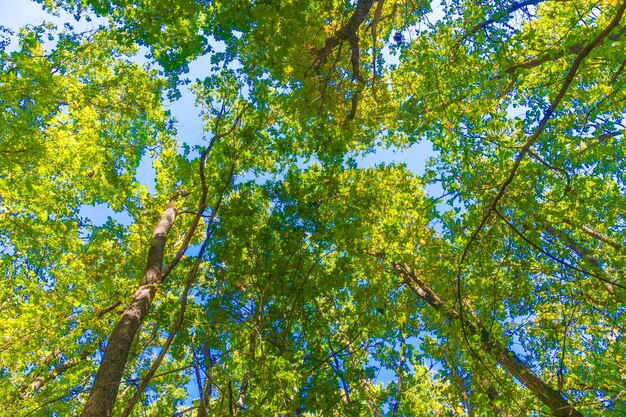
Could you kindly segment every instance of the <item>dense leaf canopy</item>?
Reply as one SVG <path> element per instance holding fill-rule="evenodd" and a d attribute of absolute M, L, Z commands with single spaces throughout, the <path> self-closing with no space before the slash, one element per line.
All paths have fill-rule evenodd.
<path fill-rule="evenodd" d="M 623 138 L 626 95 L 626 3 L 619 0 L 444 0 L 275 1 L 40 0 L 47 13 L 99 22 L 87 32 L 46 22 L 3 31 L 0 62 L 0 414 L 8 416 L 187 416 L 231 415 L 274 416 L 626 416 L 626 149 Z M 168 108 L 172 101 L 192 92 L 205 129 L 201 140 L 182 137 Z M 362 162 L 389 149 L 405 151 L 422 143 L 432 145 L 424 172 L 380 159 L 374 167 Z M 102 222 L 80 215 L 82 207 L 105 205 L 126 217 Z M 155 183 L 148 188 L 137 173 L 142 159 L 152 162 Z M 187 80 L 190 65 L 207 57 L 210 63 L 196 81 Z"/>

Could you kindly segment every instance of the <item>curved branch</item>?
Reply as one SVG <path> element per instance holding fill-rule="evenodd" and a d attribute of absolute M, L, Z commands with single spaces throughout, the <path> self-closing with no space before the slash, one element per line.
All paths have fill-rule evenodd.
<path fill-rule="evenodd" d="M 196 231 L 203 214 L 207 207 L 208 186 L 206 183 L 205 167 L 207 159 L 215 143 L 225 137 L 230 135 L 239 125 L 247 107 L 245 107 L 238 115 L 228 131 L 223 134 L 217 134 L 218 124 L 222 114 L 221 111 L 216 124 L 216 132 L 207 147 L 201 155 L 199 163 L 199 174 L 201 182 L 201 196 L 198 204 L 198 208 L 195 215 L 179 249 L 174 257 L 163 269 L 161 276 L 161 282 L 167 277 L 183 257 L 190 244 L 192 238 Z"/>

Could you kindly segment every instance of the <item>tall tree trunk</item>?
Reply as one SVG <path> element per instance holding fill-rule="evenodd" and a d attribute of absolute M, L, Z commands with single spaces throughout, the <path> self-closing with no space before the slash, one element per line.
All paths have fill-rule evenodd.
<path fill-rule="evenodd" d="M 581 413 L 564 399 L 561 394 L 552 388 L 533 372 L 531 368 L 503 344 L 492 336 L 488 329 L 482 326 L 471 310 L 469 316 L 465 321 L 465 327 L 468 333 L 478 336 L 484 350 L 491 354 L 502 367 L 516 378 L 546 406 L 551 410 L 555 417 L 582 417 Z M 403 277 L 405 282 L 415 293 L 419 297 L 433 307 L 453 319 L 460 319 L 460 314 L 445 303 L 433 290 L 417 277 L 411 268 L 405 264 L 396 264 L 395 268 L 399 275 Z"/>
<path fill-rule="evenodd" d="M 158 286 L 162 281 L 161 274 L 164 251 L 167 235 L 174 222 L 177 212 L 176 201 L 184 192 L 178 192 L 169 203 L 153 232 L 148 255 L 147 263 L 142 281 L 128 306 L 124 311 L 109 338 L 107 346 L 81 417 L 111 417 L 121 380 L 126 364 L 131 345 L 135 335 L 138 331 L 141 323 L 148 313 Z"/>

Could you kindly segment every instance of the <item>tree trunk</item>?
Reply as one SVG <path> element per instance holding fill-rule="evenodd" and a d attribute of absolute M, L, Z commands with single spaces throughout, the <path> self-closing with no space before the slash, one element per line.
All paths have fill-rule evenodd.
<path fill-rule="evenodd" d="M 148 255 L 147 263 L 142 282 L 110 335 L 107 346 L 81 417 L 110 417 L 112 413 L 132 342 L 143 320 L 148 313 L 158 286 L 161 282 L 161 271 L 167 234 L 172 226 L 177 213 L 176 199 L 184 193 L 178 192 L 169 203 L 153 232 Z"/>
<path fill-rule="evenodd" d="M 478 335 L 483 349 L 492 355 L 503 368 L 517 379 L 540 400 L 543 404 L 549 408 L 555 417 L 583 417 L 581 413 L 571 405 L 555 390 L 548 385 L 532 371 L 530 367 L 498 340 L 494 339 L 488 330 L 480 324 L 474 314 L 470 311 L 469 317 L 474 321 L 465 320 L 465 327 L 469 334 Z M 402 276 L 409 287 L 423 300 L 436 309 L 454 319 L 460 319 L 460 314 L 449 306 L 434 293 L 434 291 L 418 278 L 409 266 L 397 264 L 395 267 L 397 272 Z"/>

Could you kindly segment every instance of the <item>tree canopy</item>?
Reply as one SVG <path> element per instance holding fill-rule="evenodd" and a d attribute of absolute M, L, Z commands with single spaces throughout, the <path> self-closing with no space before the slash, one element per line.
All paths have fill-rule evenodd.
<path fill-rule="evenodd" d="M 615 0 L 360 0 L 356 1 L 38 0 L 48 13 L 99 22 L 86 31 L 45 21 L 12 31 L 1 27 L 0 70 L 0 414 L 11 416 L 189 416 L 232 415 L 273 416 L 626 416 L 626 149 L 623 138 L 626 95 L 626 2 Z M 185 138 L 168 106 L 186 91 L 193 93 L 204 128 L 202 138 Z M 373 167 L 361 162 L 388 149 L 404 151 L 421 143 L 432 145 L 424 173 L 380 159 Z M 81 215 L 81 208 L 103 204 L 128 219 L 99 222 Z M 151 160 L 155 185 L 148 188 L 137 173 L 142 160 Z M 189 80 L 188 67 L 204 57 L 210 60 L 200 79 Z"/>

